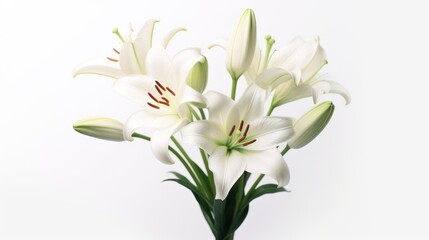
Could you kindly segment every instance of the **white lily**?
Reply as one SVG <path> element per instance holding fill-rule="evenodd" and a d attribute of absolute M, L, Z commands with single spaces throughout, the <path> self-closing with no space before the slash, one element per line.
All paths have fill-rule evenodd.
<path fill-rule="evenodd" d="M 272 46 L 276 42 L 270 36 L 266 36 L 266 50 L 264 55 L 257 45 L 252 63 L 248 69 L 244 74 L 248 84 L 255 82 L 262 87 L 269 90 L 275 90 L 273 101 L 273 105 L 277 106 L 306 97 L 313 97 L 314 103 L 317 103 L 321 94 L 330 93 L 335 93 L 340 94 L 346 101 L 347 105 L 350 101 L 350 96 L 346 89 L 338 83 L 324 79 L 325 75 L 318 74 L 323 66 L 327 64 L 326 55 L 324 50 L 320 45 L 320 41 L 318 37 L 307 39 L 300 37 L 295 38 L 278 51 L 271 53 Z"/>
<path fill-rule="evenodd" d="M 216 190 L 216 199 L 224 199 L 234 184 L 245 171 L 269 175 L 276 180 L 279 186 L 285 186 L 289 181 L 289 170 L 282 156 L 275 147 L 285 142 L 293 133 L 293 120 L 285 117 L 263 117 L 264 112 L 265 92 L 260 90 L 254 83 L 248 87 L 240 100 L 236 103 L 226 96 L 216 92 L 209 92 L 204 96 L 208 99 L 209 120 L 193 122 L 181 130 L 184 142 L 196 145 L 206 151 L 210 156 L 208 160 L 210 169 L 214 175 Z"/>
<path fill-rule="evenodd" d="M 189 104 L 193 104 L 199 107 L 205 107 L 205 99 L 201 94 L 190 87 L 186 85 L 187 76 L 192 67 L 198 62 L 204 59 L 199 49 L 185 49 L 180 52 L 171 60 L 162 46 L 155 46 L 149 50 L 145 67 L 148 75 L 132 75 L 120 78 L 115 83 L 113 87 L 115 90 L 136 101 L 142 105 L 143 109 L 135 113 L 129 118 L 125 124 L 124 133 L 126 138 L 131 141 L 133 139 L 131 135 L 139 128 L 151 128 L 155 129 L 151 138 L 151 148 L 156 158 L 166 164 L 173 164 L 174 160 L 170 156 L 168 152 L 168 147 L 171 136 L 184 126 L 188 124 L 192 118 Z"/>
<path fill-rule="evenodd" d="M 153 33 L 155 25 L 159 20 L 154 19 L 148 20 L 137 34 L 133 37 L 133 30 L 130 26 L 130 35 L 124 39 L 122 35 L 119 32 L 117 28 L 113 29 L 113 33 L 120 39 L 122 45 L 119 50 L 113 48 L 114 57 L 107 57 L 102 59 L 84 63 L 76 68 L 73 74 L 74 77 L 80 74 L 98 74 L 116 79 L 133 74 L 146 74 L 146 69 L 145 65 L 147 53 L 153 47 Z M 180 31 L 184 31 L 186 29 L 178 27 L 171 30 L 165 35 L 162 43 L 165 49 L 174 35 Z"/>

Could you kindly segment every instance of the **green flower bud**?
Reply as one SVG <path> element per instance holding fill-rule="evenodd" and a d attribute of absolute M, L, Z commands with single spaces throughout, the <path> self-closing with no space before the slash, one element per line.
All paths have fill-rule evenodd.
<path fill-rule="evenodd" d="M 335 107 L 331 101 L 327 101 L 320 104 L 304 114 L 301 118 L 296 121 L 294 126 L 295 132 L 294 136 L 288 141 L 288 147 L 296 149 L 301 148 L 306 145 L 319 135 L 319 134 L 325 127 L 328 123 L 330 119 L 333 114 Z"/>
<path fill-rule="evenodd" d="M 195 90 L 201 93 L 204 91 L 207 85 L 208 73 L 208 63 L 206 57 L 203 56 L 201 60 L 194 65 L 190 71 L 187 77 L 187 84 Z"/>
<path fill-rule="evenodd" d="M 73 126 L 74 130 L 82 134 L 93 137 L 106 140 L 113 141 L 124 141 L 123 130 L 124 125 L 120 122 L 114 119 L 106 118 L 90 118 L 88 119 L 83 119 L 77 122 Z"/>

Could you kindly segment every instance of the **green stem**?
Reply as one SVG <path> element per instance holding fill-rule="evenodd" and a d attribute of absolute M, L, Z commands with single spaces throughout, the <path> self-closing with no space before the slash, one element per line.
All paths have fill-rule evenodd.
<path fill-rule="evenodd" d="M 192 114 L 195 118 L 197 120 L 201 120 L 201 119 L 197 112 L 190 106 L 189 107 L 189 108 Z"/>
<path fill-rule="evenodd" d="M 196 177 L 194 173 L 196 172 L 196 171 L 193 166 L 196 165 L 192 159 L 190 157 L 182 146 L 174 136 L 171 137 L 171 138 L 174 143 L 179 150 L 180 151 L 187 161 L 191 166 L 193 170 L 192 173 L 195 177 L 194 181 L 195 181 L 199 189 L 204 190 L 205 190 L 201 183 L 200 179 L 197 177 Z"/>
<path fill-rule="evenodd" d="M 231 99 L 234 100 L 235 100 L 236 91 L 238 80 L 239 79 L 232 78 L 232 82 L 231 95 Z"/>
<path fill-rule="evenodd" d="M 208 177 L 211 189 L 211 191 L 214 195 L 215 192 L 215 190 L 214 177 L 212 172 L 209 168 L 208 159 L 206 154 L 204 150 L 200 148 L 200 153 L 203 160 L 204 164 Z"/>
<path fill-rule="evenodd" d="M 202 119 L 205 120 L 206 118 L 204 111 L 202 108 L 198 108 Z"/>
<path fill-rule="evenodd" d="M 286 145 L 284 149 L 283 149 L 281 153 L 283 157 L 287 152 L 288 152 L 290 148 L 289 145 Z"/>
<path fill-rule="evenodd" d="M 195 181 L 197 185 L 200 184 L 199 180 L 189 165 L 185 160 L 180 154 L 180 153 L 170 146 L 168 148 L 170 152 L 172 152 L 179 160 L 184 166 L 191 176 L 194 181 Z M 143 139 L 149 141 L 151 140 L 151 138 L 145 135 L 144 135 L 137 133 L 133 133 L 132 136 L 135 137 Z M 179 150 L 181 149 L 184 151 L 182 147 L 180 145 Z M 174 141 L 176 139 L 172 140 Z M 171 137 L 173 138 L 175 137 Z"/>
<path fill-rule="evenodd" d="M 135 137 L 143 139 L 149 141 L 151 140 L 151 138 L 145 135 L 143 135 L 138 133 L 134 133 L 133 132 L 132 137 Z"/>
<path fill-rule="evenodd" d="M 255 181 L 251 187 L 248 192 L 249 193 L 255 190 L 258 185 L 264 177 L 266 175 L 264 174 L 260 174 L 259 176 Z"/>

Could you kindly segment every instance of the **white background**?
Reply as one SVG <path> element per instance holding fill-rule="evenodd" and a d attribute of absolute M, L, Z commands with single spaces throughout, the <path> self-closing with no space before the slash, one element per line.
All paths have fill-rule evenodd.
<path fill-rule="evenodd" d="M 190 193 L 173 183 L 160 183 L 170 170 L 185 171 L 178 165 L 172 167 L 161 164 L 153 158 L 146 142 L 118 143 L 97 140 L 77 134 L 71 127 L 74 121 L 84 117 L 106 116 L 124 120 L 139 107 L 110 90 L 112 80 L 96 76 L 71 77 L 72 70 L 83 61 L 111 54 L 111 29 L 116 26 L 126 27 L 130 21 L 138 29 L 148 17 L 162 19 L 154 35 L 159 36 L 172 26 L 186 26 L 189 31 L 176 36 L 169 50 L 173 53 L 181 48 L 195 45 L 204 47 L 217 38 L 229 36 L 235 22 L 245 8 L 252 7 L 257 15 L 259 40 L 268 33 L 274 36 L 277 48 L 296 35 L 319 35 L 328 55 L 329 65 L 325 68 L 335 80 L 343 84 L 352 93 L 352 102 L 348 107 L 338 96 L 324 96 L 336 104 L 336 111 L 331 122 L 319 138 L 303 149 L 289 152 L 286 159 L 291 171 L 290 193 L 273 195 L 256 200 L 247 219 L 236 235 L 236 239 L 330 239 L 428 239 L 429 201 L 427 186 L 429 182 L 427 144 L 427 103 L 429 20 L 424 1 L 334 1 L 212 1 L 43 1 L 2 1 L 0 8 L 0 239 L 92 239 L 155 239 L 159 240 L 184 239 L 213 239 Z M 212 51 L 204 50 L 210 61 L 210 88 L 229 92 L 229 82 L 224 67 L 224 53 L 218 49 Z M 312 106 L 310 99 L 305 99 L 274 112 L 297 117 Z"/>

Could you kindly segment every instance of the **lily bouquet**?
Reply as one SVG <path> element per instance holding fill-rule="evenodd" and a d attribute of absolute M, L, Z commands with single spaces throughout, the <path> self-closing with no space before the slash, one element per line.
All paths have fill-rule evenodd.
<path fill-rule="evenodd" d="M 322 94 L 331 93 L 341 94 L 348 105 L 350 97 L 346 89 L 337 83 L 326 79 L 326 75 L 320 72 L 327 63 L 326 56 L 318 37 L 308 38 L 296 37 L 277 51 L 273 51 L 274 39 L 270 36 L 265 37 L 266 46 L 263 52 L 257 44 L 257 30 L 255 14 L 251 9 L 246 9 L 237 22 L 230 38 L 219 40 L 210 46 L 223 48 L 226 53 L 226 69 L 231 77 L 232 88 L 229 96 L 215 91 L 206 91 L 208 76 L 208 61 L 199 48 L 187 48 L 170 57 L 166 49 L 173 37 L 185 28 L 175 28 L 168 32 L 161 42 L 153 42 L 153 31 L 158 20 L 148 20 L 136 35 L 132 29 L 125 38 L 116 27 L 113 32 L 122 45 L 112 50 L 114 55 L 103 59 L 99 62 L 85 63 L 75 70 L 74 76 L 81 74 L 98 74 L 115 79 L 113 89 L 141 105 L 141 109 L 130 116 L 125 123 L 109 118 L 94 118 L 80 120 L 73 125 L 74 129 L 83 134 L 102 139 L 116 141 L 131 141 L 138 139 L 149 141 L 154 157 L 164 164 L 174 164 L 177 160 L 183 165 L 188 174 L 172 172 L 172 177 L 165 180 L 175 182 L 190 190 L 198 203 L 205 220 L 217 240 L 230 240 L 247 216 L 250 203 L 263 195 L 285 191 L 290 178 L 289 170 L 284 158 L 289 149 L 300 149 L 314 139 L 326 126 L 334 112 L 334 103 L 327 101 L 319 104 L 296 120 L 283 116 L 273 116 L 274 109 L 296 100 L 309 97 L 317 104 Z M 199 161 L 187 153 L 182 143 L 194 145 L 200 152 Z M 246 82 L 246 88 L 240 97 L 236 97 L 237 83 L 243 77 Z M 260 184 L 266 174 L 276 183 L 270 184 Z M 147 128 L 154 130 L 150 137 L 137 131 Z M 250 182 L 250 174 L 256 174 L 255 180 Z"/>

